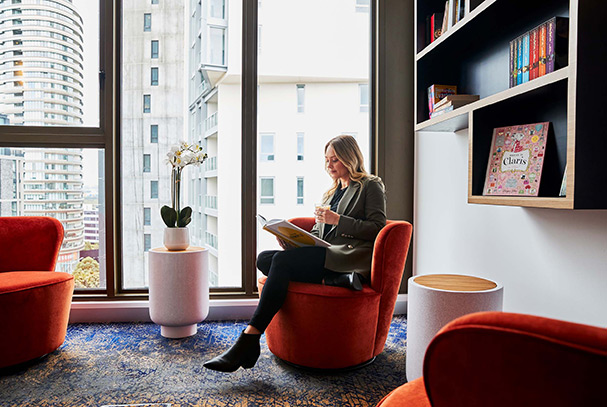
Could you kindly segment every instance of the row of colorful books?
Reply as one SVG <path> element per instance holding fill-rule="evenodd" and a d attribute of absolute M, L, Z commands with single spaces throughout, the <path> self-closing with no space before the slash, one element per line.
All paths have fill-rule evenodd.
<path fill-rule="evenodd" d="M 457 94 L 457 86 L 453 85 L 443 85 L 433 84 L 428 89 L 428 97 L 429 117 L 432 118 L 448 112 L 467 104 L 479 100 L 479 95 Z"/>
<path fill-rule="evenodd" d="M 465 13 L 465 0 L 446 0 L 444 12 L 435 13 L 426 17 L 426 26 L 425 35 L 426 45 L 428 45 L 437 39 L 463 18 Z"/>
<path fill-rule="evenodd" d="M 568 65 L 568 17 L 553 17 L 553 18 L 518 37 L 510 42 L 510 77 L 509 86 L 512 87 L 537 78 Z"/>

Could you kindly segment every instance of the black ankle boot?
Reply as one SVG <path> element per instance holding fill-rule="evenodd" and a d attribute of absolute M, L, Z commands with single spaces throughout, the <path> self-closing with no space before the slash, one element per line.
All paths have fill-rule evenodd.
<path fill-rule="evenodd" d="M 234 372 L 240 367 L 247 369 L 254 366 L 260 354 L 260 338 L 261 334 L 247 334 L 243 331 L 237 340 L 231 348 L 222 354 L 203 364 L 204 367 L 213 370 L 224 372 Z"/>
<path fill-rule="evenodd" d="M 362 290 L 362 283 L 361 278 L 359 274 L 355 272 L 349 273 L 339 273 L 339 275 L 333 275 L 325 277 L 324 281 L 325 285 L 335 286 L 347 288 L 357 291 Z"/>

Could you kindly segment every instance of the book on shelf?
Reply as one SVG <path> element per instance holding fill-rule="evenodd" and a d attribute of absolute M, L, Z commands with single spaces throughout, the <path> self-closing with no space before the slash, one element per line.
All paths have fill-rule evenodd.
<path fill-rule="evenodd" d="M 437 39 L 439 38 L 442 33 L 441 29 L 443 18 L 443 13 L 435 13 L 430 16 L 430 40 L 428 44 L 433 42 Z"/>
<path fill-rule="evenodd" d="M 283 219 L 276 219 L 266 220 L 263 216 L 258 214 L 257 218 L 263 229 L 276 236 L 288 242 L 297 247 L 311 246 L 330 247 L 331 244 L 323 240 L 288 221 Z"/>
<path fill-rule="evenodd" d="M 430 113 L 430 117 L 431 119 L 433 118 L 441 115 L 452 111 L 454 110 L 454 106 L 449 106 L 438 110 L 433 111 L 435 112 Z"/>
<path fill-rule="evenodd" d="M 530 31 L 530 59 L 529 80 L 532 80 L 538 77 L 539 59 L 539 44 L 538 27 L 537 27 Z"/>
<path fill-rule="evenodd" d="M 443 98 L 448 95 L 457 94 L 457 86 L 453 85 L 446 85 L 432 84 L 428 89 L 428 101 L 429 113 L 433 113 L 435 104 Z"/>
<path fill-rule="evenodd" d="M 456 11 L 456 20 L 454 21 L 458 22 L 460 21 L 464 18 L 465 10 L 465 0 L 457 0 Z"/>
<path fill-rule="evenodd" d="M 529 53 L 530 49 L 529 38 L 529 31 L 523 35 L 522 44 L 523 59 L 522 66 L 522 83 L 525 83 L 529 81 L 529 67 L 530 57 Z"/>
<path fill-rule="evenodd" d="M 517 81 L 517 85 L 522 84 L 523 80 L 522 72 L 523 64 L 523 36 L 519 36 L 516 40 L 517 48 L 517 78 L 516 76 Z"/>
<path fill-rule="evenodd" d="M 488 196 L 494 195 L 503 196 L 538 196 L 548 136 L 549 122 L 527 124 L 496 128 L 494 128 L 486 173 L 483 195 Z"/>
<path fill-rule="evenodd" d="M 559 197 L 566 197 L 567 187 L 566 189 L 567 179 L 567 166 L 565 166 L 564 172 L 561 184 L 559 193 Z"/>
<path fill-rule="evenodd" d="M 449 95 L 444 97 L 434 105 L 434 111 L 439 110 L 442 108 L 449 106 L 453 106 L 456 108 L 478 100 L 479 100 L 479 95 L 457 94 Z"/>
<path fill-rule="evenodd" d="M 547 57 L 546 68 L 546 73 L 550 73 L 556 70 L 564 67 L 568 65 L 568 41 L 569 19 L 565 17 L 554 17 L 547 22 L 546 59 Z"/>
<path fill-rule="evenodd" d="M 517 83 L 517 47 L 516 40 L 512 40 L 509 45 L 510 47 L 510 56 L 509 60 L 510 64 L 509 83 L 509 87 L 514 87 Z"/>
<path fill-rule="evenodd" d="M 457 4 L 457 0 L 449 0 L 447 1 L 448 5 L 447 4 L 448 11 L 448 18 L 447 25 L 448 25 L 447 29 L 451 29 L 456 22 L 457 8 L 456 10 Z"/>
<path fill-rule="evenodd" d="M 443 19 L 441 29 L 441 35 L 446 33 L 448 29 L 449 13 L 449 2 L 448 0 L 445 4 L 445 7 L 443 15 Z"/>
<path fill-rule="evenodd" d="M 539 46 L 538 50 L 539 54 L 538 73 L 538 78 L 546 74 L 546 43 L 547 27 L 547 23 L 543 23 L 538 27 L 539 35 L 538 34 L 539 40 Z"/>

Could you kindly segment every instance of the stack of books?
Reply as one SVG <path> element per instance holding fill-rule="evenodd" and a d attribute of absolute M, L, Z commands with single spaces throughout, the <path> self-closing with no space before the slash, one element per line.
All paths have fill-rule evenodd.
<path fill-rule="evenodd" d="M 510 87 L 530 81 L 568 65 L 568 17 L 554 17 L 548 21 L 518 37 L 510 42 Z"/>
<path fill-rule="evenodd" d="M 434 105 L 434 109 L 429 118 L 433 118 L 448 112 L 452 111 L 457 108 L 473 102 L 479 100 L 479 95 L 455 94 L 446 96 Z"/>

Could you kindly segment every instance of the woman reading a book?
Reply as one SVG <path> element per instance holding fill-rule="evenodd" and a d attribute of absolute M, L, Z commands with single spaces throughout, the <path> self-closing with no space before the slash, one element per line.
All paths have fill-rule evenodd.
<path fill-rule="evenodd" d="M 239 367 L 252 368 L 260 355 L 260 337 L 284 302 L 290 281 L 304 282 L 338 286 L 356 290 L 362 290 L 362 283 L 369 279 L 374 241 L 378 233 L 386 225 L 385 204 L 385 190 L 381 179 L 366 172 L 361 151 L 355 139 L 348 135 L 341 135 L 330 140 L 325 147 L 325 169 L 333 180 L 332 187 L 325 193 L 322 206 L 315 210 L 316 223 L 310 232 L 331 244 L 328 248 L 316 246 L 294 247 L 284 240 L 278 239 L 283 250 L 264 251 L 257 257 L 257 267 L 267 278 L 258 306 L 249 324 L 232 347 L 227 351 L 204 364 L 209 369 L 227 372 L 236 371 Z"/>

